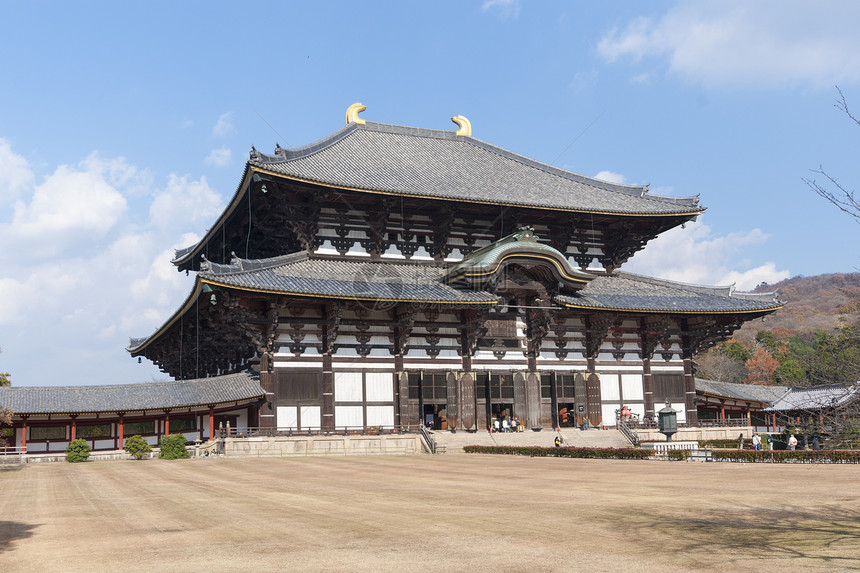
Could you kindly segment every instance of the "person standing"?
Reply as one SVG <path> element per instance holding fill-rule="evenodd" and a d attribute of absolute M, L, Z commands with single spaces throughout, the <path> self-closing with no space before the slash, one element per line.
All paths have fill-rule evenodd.
<path fill-rule="evenodd" d="M 740 433 L 737 439 L 738 445 L 738 450 L 742 450 L 743 448 L 743 442 L 744 438 L 743 433 Z"/>
<path fill-rule="evenodd" d="M 761 438 L 757 433 L 755 435 L 754 433 L 752 440 L 753 448 L 756 452 L 761 450 Z"/>
<path fill-rule="evenodd" d="M 791 434 L 788 441 L 789 450 L 796 450 L 796 447 L 798 442 L 796 438 L 793 434 Z"/>
<path fill-rule="evenodd" d="M 773 445 L 774 441 L 773 436 L 772 434 L 768 434 L 767 439 L 768 450 L 772 450 L 774 449 Z"/>

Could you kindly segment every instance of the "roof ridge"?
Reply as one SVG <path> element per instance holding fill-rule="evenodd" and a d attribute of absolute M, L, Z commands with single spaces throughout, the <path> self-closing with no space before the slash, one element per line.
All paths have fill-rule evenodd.
<path fill-rule="evenodd" d="M 259 378 L 258 374 L 249 370 L 208 377 L 180 380 L 140 382 L 121 384 L 84 384 L 72 386 L 14 386 L 0 387 L 0 391 L 14 391 L 23 390 L 27 391 L 48 390 L 68 390 L 97 388 L 102 389 L 127 388 L 135 386 L 146 387 L 201 383 L 213 383 L 230 378 L 239 377 L 253 379 Z"/>
<path fill-rule="evenodd" d="M 235 252 L 231 253 L 231 263 L 225 264 L 211 262 L 202 255 L 203 261 L 200 266 L 200 274 L 205 273 L 214 276 L 232 275 L 255 271 L 263 270 L 274 267 L 301 261 L 309 258 L 307 251 L 298 251 L 298 252 L 262 259 L 246 259 L 236 256 Z"/>
<path fill-rule="evenodd" d="M 625 271 L 617 271 L 617 276 L 661 286 L 681 288 L 692 290 L 696 292 L 752 301 L 771 300 L 778 303 L 778 290 L 768 293 L 754 293 L 739 291 L 735 290 L 735 284 L 727 285 L 706 285 L 694 283 L 687 283 L 633 273 Z"/>

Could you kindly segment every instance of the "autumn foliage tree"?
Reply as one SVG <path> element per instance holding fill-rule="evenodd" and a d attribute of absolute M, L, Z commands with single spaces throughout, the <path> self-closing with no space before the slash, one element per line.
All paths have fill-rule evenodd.
<path fill-rule="evenodd" d="M 767 385 L 772 383 L 774 374 L 779 366 L 779 362 L 764 348 L 760 346 L 753 355 L 745 364 L 747 371 L 746 383 L 753 384 Z"/>

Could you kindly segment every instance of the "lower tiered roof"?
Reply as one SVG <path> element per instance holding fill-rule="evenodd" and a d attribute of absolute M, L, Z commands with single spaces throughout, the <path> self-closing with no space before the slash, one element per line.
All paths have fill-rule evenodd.
<path fill-rule="evenodd" d="M 233 374 L 192 380 L 117 385 L 56 387 L 0 387 L 0 404 L 10 408 L 17 415 L 106 413 L 159 411 L 245 402 L 265 397 L 259 382 L 259 375 L 251 372 Z"/>

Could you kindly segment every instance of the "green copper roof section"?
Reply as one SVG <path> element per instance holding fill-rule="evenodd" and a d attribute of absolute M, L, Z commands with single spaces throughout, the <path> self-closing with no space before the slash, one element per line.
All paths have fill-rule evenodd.
<path fill-rule="evenodd" d="M 550 246 L 539 242 L 533 228 L 525 226 L 520 228 L 517 232 L 507 236 L 492 244 L 475 251 L 449 270 L 444 279 L 449 283 L 464 279 L 480 279 L 495 274 L 507 262 L 519 260 L 540 261 L 551 267 L 556 278 L 567 286 L 578 289 L 594 279 L 594 275 L 572 268 L 563 254 Z"/>

